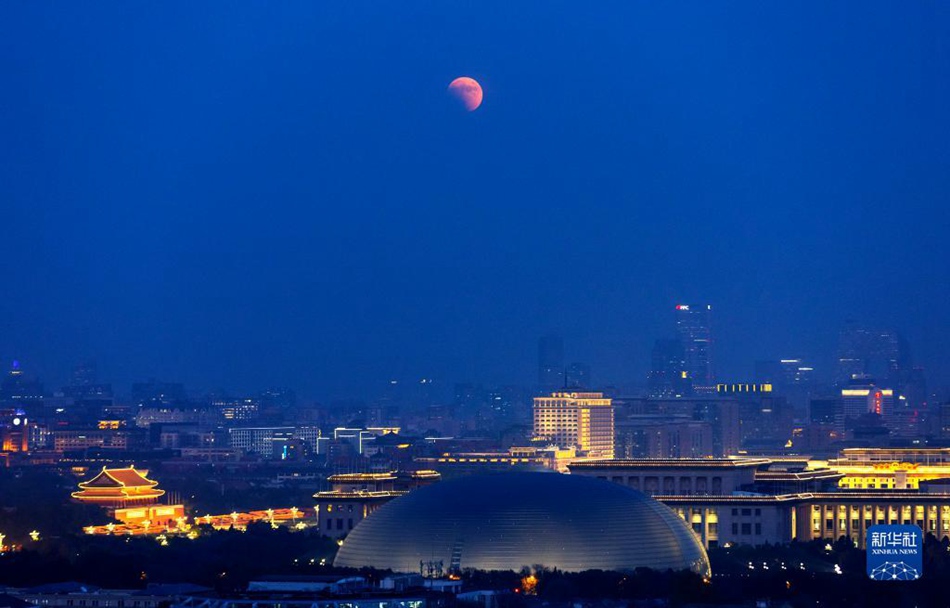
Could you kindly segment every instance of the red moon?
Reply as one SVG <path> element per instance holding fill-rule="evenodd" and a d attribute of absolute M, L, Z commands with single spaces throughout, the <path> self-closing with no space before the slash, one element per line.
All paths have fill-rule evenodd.
<path fill-rule="evenodd" d="M 472 78 L 463 76 L 455 79 L 448 85 L 448 91 L 459 100 L 468 111 L 473 111 L 481 105 L 483 98 L 483 93 L 482 88 L 478 82 Z"/>

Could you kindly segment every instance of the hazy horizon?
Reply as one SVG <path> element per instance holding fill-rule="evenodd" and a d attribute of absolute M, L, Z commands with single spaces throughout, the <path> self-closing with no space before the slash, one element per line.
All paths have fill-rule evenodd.
<path fill-rule="evenodd" d="M 724 380 L 751 380 L 755 360 L 804 356 L 827 378 L 844 321 L 901 331 L 932 388 L 950 385 L 950 239 L 950 5 L 847 2 L 825 6 L 734 3 L 629 4 L 412 2 L 369 7 L 347 3 L 103 4 L 8 3 L 1 5 L 0 186 L 0 262 L 6 284 L 0 303 L 0 370 L 15 359 L 56 389 L 76 363 L 92 358 L 118 389 L 148 378 L 182 382 L 192 390 L 292 387 L 303 397 L 371 396 L 390 378 L 434 377 L 441 382 L 530 383 L 537 377 L 537 338 L 553 331 L 565 338 L 565 361 L 589 363 L 596 384 L 644 383 L 654 339 L 673 336 L 673 305 L 682 301 L 714 306 L 717 371 Z M 481 108 L 465 113 L 445 91 L 457 76 L 475 77 L 485 90 Z"/>

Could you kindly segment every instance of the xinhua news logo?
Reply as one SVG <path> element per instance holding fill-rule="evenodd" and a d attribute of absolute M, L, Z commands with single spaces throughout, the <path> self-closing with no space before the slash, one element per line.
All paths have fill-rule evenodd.
<path fill-rule="evenodd" d="M 922 575 L 923 533 L 917 525 L 875 525 L 867 530 L 866 544 L 867 550 L 867 574 L 872 580 L 883 581 L 910 581 L 919 579 Z"/>

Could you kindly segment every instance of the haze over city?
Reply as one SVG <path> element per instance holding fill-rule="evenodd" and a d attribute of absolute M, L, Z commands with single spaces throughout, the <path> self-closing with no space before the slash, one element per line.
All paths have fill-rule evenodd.
<path fill-rule="evenodd" d="M 745 380 L 757 359 L 804 357 L 829 379 L 840 329 L 846 320 L 902 332 L 931 379 L 950 374 L 946 301 L 950 299 L 947 192 L 950 155 L 948 9 L 940 3 L 743 6 L 697 2 L 677 6 L 617 3 L 593 12 L 565 2 L 538 7 L 505 3 L 383 5 L 370 12 L 337 4 L 146 6 L 7 4 L 0 22 L 3 56 L 0 253 L 7 287 L 0 302 L 0 358 L 19 361 L 43 378 L 63 383 L 74 364 L 91 358 L 120 387 L 153 376 L 204 390 L 290 384 L 309 397 L 375 396 L 389 379 L 521 383 L 534 378 L 537 337 L 554 331 L 564 336 L 570 358 L 590 363 L 599 382 L 618 386 L 645 383 L 653 340 L 672 333 L 672 307 L 681 301 L 714 305 L 717 364 L 721 376 Z M 444 89 L 459 74 L 476 77 L 486 96 L 476 112 L 459 111 Z"/>

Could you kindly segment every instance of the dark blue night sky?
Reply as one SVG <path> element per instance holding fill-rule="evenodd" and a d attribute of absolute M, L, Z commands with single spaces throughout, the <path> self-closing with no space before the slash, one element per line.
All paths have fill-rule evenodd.
<path fill-rule="evenodd" d="M 568 359 L 588 361 L 600 382 L 643 381 L 653 339 L 671 334 L 676 301 L 713 303 L 720 376 L 746 381 L 757 358 L 809 356 L 827 377 L 841 323 L 848 319 L 902 331 L 934 385 L 948 384 L 950 357 L 950 5 L 939 2 L 615 2 L 438 2 L 5 2 L 0 5 L 0 359 L 17 359 L 56 386 L 81 359 L 96 358 L 102 374 L 120 386 L 149 377 L 183 381 L 194 389 L 294 386 L 303 396 L 372 395 L 390 377 L 530 383 L 536 376 L 536 338 L 552 330 L 564 335 Z M 482 108 L 466 114 L 446 94 L 447 83 L 460 74 L 478 78 L 486 93 Z"/>

